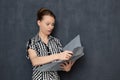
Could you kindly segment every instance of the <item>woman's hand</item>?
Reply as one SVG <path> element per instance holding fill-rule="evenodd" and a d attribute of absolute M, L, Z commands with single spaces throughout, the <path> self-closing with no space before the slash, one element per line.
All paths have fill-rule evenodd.
<path fill-rule="evenodd" d="M 65 51 L 60 53 L 59 53 L 57 57 L 58 57 L 59 60 L 69 60 L 72 56 L 73 52 L 71 51 Z"/>
<path fill-rule="evenodd" d="M 61 64 L 61 69 L 62 67 L 63 71 L 69 72 L 70 71 L 72 66 L 73 66 L 74 62 L 75 61 L 67 61 Z"/>

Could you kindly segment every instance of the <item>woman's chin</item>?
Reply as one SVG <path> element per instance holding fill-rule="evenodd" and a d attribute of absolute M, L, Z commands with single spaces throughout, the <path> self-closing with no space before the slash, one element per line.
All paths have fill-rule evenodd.
<path fill-rule="evenodd" d="M 48 33 L 46 34 L 49 35 L 52 33 L 50 32 Z"/>
<path fill-rule="evenodd" d="M 49 35 L 53 32 L 48 32 L 48 36 Z"/>

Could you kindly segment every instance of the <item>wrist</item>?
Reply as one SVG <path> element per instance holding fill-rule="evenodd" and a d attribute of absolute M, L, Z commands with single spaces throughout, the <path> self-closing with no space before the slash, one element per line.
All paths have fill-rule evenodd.
<path fill-rule="evenodd" d="M 55 60 L 59 60 L 59 52 L 58 54 L 54 54 L 53 59 Z"/>

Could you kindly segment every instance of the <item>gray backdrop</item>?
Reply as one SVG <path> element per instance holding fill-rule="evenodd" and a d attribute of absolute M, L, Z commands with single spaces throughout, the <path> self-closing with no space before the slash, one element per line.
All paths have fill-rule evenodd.
<path fill-rule="evenodd" d="M 38 28 L 36 24 L 36 13 L 39 8 L 44 7 L 51 9 L 55 14 L 57 18 L 56 23 L 55 31 L 54 31 L 53 35 L 59 38 L 64 46 L 66 44 L 78 34 L 80 34 L 82 44 L 84 47 L 85 56 L 78 60 L 73 67 L 71 71 L 67 73 L 65 72 L 59 72 L 60 76 L 61 76 L 61 80 L 120 80 L 120 46 L 119 48 L 120 42 L 120 0 L 0 0 L 0 80 L 31 80 L 31 73 L 32 73 L 30 61 L 26 59 L 26 42 L 32 37 L 37 34 Z"/>

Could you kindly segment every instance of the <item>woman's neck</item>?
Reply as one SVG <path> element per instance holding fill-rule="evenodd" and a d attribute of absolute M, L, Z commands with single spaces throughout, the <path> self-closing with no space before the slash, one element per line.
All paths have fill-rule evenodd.
<path fill-rule="evenodd" d="M 39 36 L 44 43 L 47 44 L 48 42 L 48 35 L 46 35 L 41 32 L 39 32 Z"/>

